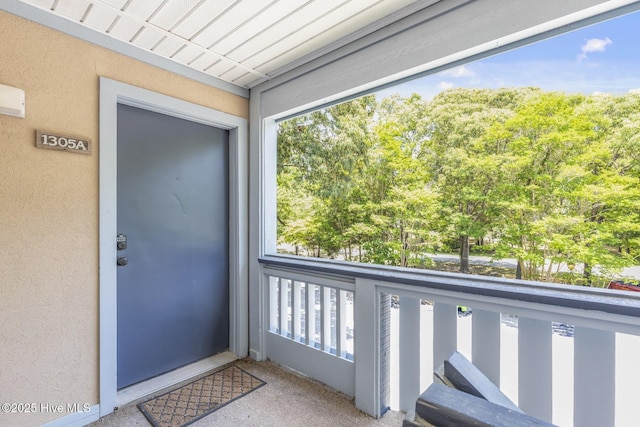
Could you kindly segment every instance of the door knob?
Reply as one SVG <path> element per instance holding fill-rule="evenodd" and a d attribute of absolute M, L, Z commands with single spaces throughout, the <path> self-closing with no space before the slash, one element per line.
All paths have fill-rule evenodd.
<path fill-rule="evenodd" d="M 117 261 L 117 265 L 120 266 L 124 266 L 128 264 L 128 258 L 126 257 L 118 257 Z"/>

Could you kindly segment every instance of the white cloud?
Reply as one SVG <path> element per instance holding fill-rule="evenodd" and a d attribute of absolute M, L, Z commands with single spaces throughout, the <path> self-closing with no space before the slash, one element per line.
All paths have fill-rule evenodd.
<path fill-rule="evenodd" d="M 633 88 L 635 89 L 631 89 L 627 92 L 630 94 L 639 94 L 640 96 L 640 88 Z"/>
<path fill-rule="evenodd" d="M 454 87 L 454 84 L 450 82 L 447 82 L 443 81 L 438 84 L 439 89 L 443 91 Z"/>
<path fill-rule="evenodd" d="M 471 78 L 476 76 L 475 72 L 464 65 L 460 65 L 462 66 L 455 67 L 441 72 L 440 75 L 445 76 L 456 78 Z"/>
<path fill-rule="evenodd" d="M 607 47 L 613 43 L 613 41 L 607 37 L 603 39 L 594 38 L 592 39 L 588 39 L 585 43 L 581 48 L 581 52 L 578 56 L 578 60 L 583 60 L 588 58 L 587 53 L 598 52 L 604 52 Z"/>

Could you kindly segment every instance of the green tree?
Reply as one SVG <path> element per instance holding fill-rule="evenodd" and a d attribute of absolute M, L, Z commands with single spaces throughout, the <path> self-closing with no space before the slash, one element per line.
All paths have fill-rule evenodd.
<path fill-rule="evenodd" d="M 621 199 L 633 198 L 631 183 L 622 184 L 620 175 L 613 169 L 611 145 L 612 128 L 618 120 L 616 113 L 605 115 L 606 105 L 592 97 L 559 93 L 543 93 L 517 111 L 517 115 L 505 122 L 503 127 L 510 136 L 508 145 L 516 161 L 510 163 L 507 170 L 511 182 L 518 183 L 505 196 L 502 206 L 507 225 L 503 230 L 497 252 L 498 257 L 515 256 L 519 261 L 518 271 L 524 278 L 546 280 L 552 280 L 563 263 L 583 263 L 584 283 L 591 284 L 591 268 L 597 264 L 600 269 L 617 268 L 630 264 L 631 258 L 614 254 L 610 249 L 619 245 L 616 229 L 629 229 L 629 221 L 619 221 L 627 216 L 615 212 Z"/>
<path fill-rule="evenodd" d="M 278 181 L 278 219 L 280 226 L 279 235 L 288 240 L 297 235 L 297 241 L 306 246 L 312 245 L 314 254 L 324 251 L 331 257 L 350 244 L 347 231 L 354 219 L 350 214 L 348 206 L 358 194 L 358 178 L 366 167 L 367 154 L 371 143 L 371 119 L 375 111 L 376 101 L 372 95 L 320 110 L 280 123 L 278 137 L 278 176 L 289 175 L 291 179 Z M 303 232 L 306 224 L 311 232 Z M 302 202 L 296 205 L 296 199 Z"/>
<path fill-rule="evenodd" d="M 515 257 L 518 261 L 517 278 L 556 280 L 562 266 L 577 262 L 583 267 L 583 282 L 591 285 L 593 268 L 605 274 L 637 262 L 640 252 L 640 95 L 610 96 L 570 95 L 531 88 L 515 88 L 492 90 L 460 89 L 445 91 L 429 102 L 416 95 L 406 98 L 392 96 L 378 103 L 372 95 L 301 116 L 280 124 L 278 138 L 278 234 L 281 242 L 291 244 L 314 256 L 343 256 L 347 259 L 391 265 L 425 267 L 431 263 L 425 255 L 448 247 L 460 249 L 460 271 L 469 272 L 470 242 L 492 238 L 494 258 Z"/>
<path fill-rule="evenodd" d="M 493 90 L 485 89 L 459 89 L 443 91 L 428 104 L 428 118 L 421 124 L 428 134 L 428 139 L 422 148 L 420 156 L 424 167 L 430 170 L 432 184 L 441 197 L 441 216 L 448 218 L 443 232 L 455 240 L 460 254 L 460 272 L 469 273 L 470 238 L 480 239 L 496 230 L 502 196 L 502 188 L 506 178 L 503 173 L 505 165 L 512 160 L 506 148 L 503 136 L 495 124 L 503 123 L 513 117 L 517 108 L 537 91 L 531 88 Z"/>
<path fill-rule="evenodd" d="M 408 98 L 393 96 L 383 100 L 380 106 L 376 129 L 376 146 L 371 150 L 365 190 L 370 196 L 371 223 L 376 225 L 379 231 L 378 236 L 367 245 L 367 258 L 377 262 L 382 256 L 391 257 L 390 261 L 395 265 L 424 267 L 432 264 L 431 259 L 424 256 L 426 252 L 433 252 L 440 245 L 439 224 L 441 220 L 439 213 L 439 195 L 429 183 L 429 170 L 422 166 L 419 155 L 427 136 L 420 124 L 425 118 L 426 104 L 419 95 L 414 95 Z"/>

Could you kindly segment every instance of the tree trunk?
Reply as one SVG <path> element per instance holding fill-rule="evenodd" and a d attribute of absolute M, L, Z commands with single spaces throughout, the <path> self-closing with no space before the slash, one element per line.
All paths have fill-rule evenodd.
<path fill-rule="evenodd" d="M 592 286 L 592 269 L 591 265 L 585 262 L 584 264 L 583 275 L 585 282 L 588 286 Z"/>
<path fill-rule="evenodd" d="M 470 273 L 469 266 L 469 235 L 460 235 L 460 273 Z"/>
<path fill-rule="evenodd" d="M 519 259 L 517 261 L 516 274 L 515 272 L 516 277 L 515 278 L 519 280 L 522 279 L 523 263 L 523 261 Z"/>
<path fill-rule="evenodd" d="M 402 222 L 400 222 L 400 233 L 401 245 L 400 262 L 400 266 L 402 267 L 406 267 L 408 266 L 406 250 L 407 248 L 407 235 L 404 231 L 404 227 Z"/>
<path fill-rule="evenodd" d="M 546 272 L 546 274 L 544 280 L 547 281 L 552 281 L 552 278 L 551 280 L 553 273 L 552 275 L 553 262 L 550 258 L 549 261 L 549 266 Z M 544 264 L 544 261 L 543 262 Z"/>

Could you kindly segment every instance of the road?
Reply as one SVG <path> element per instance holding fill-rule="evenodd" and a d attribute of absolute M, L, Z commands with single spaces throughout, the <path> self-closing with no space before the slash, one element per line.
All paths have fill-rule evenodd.
<path fill-rule="evenodd" d="M 508 259 L 492 260 L 491 256 L 470 255 L 470 263 L 477 265 L 487 265 L 505 268 L 516 268 L 517 263 L 516 259 L 506 258 Z M 636 280 L 640 280 L 640 266 L 632 266 L 624 269 L 612 278 L 632 278 Z M 446 254 L 440 253 L 438 254 L 424 254 L 428 257 L 437 262 L 442 262 L 459 263 L 459 256 L 456 254 Z M 295 253 L 295 246 L 287 244 L 279 244 L 278 251 L 282 251 L 289 254 Z M 574 270 L 577 274 L 582 272 L 582 264 L 577 264 Z M 561 273 L 570 271 L 564 263 L 560 268 Z M 344 261 L 344 256 L 340 253 L 336 258 Z M 597 268 L 594 268 L 594 274 L 597 274 Z"/>
<path fill-rule="evenodd" d="M 470 264 L 481 265 L 487 265 L 506 268 L 511 268 L 515 269 L 517 265 L 516 259 L 507 259 L 493 260 L 490 256 L 470 255 Z M 613 278 L 632 278 L 640 281 L 640 266 L 634 266 L 632 267 L 625 268 Z M 459 263 L 459 257 L 454 254 L 427 254 L 427 256 L 436 262 L 444 262 Z M 577 274 L 582 272 L 582 264 L 577 264 L 574 270 Z M 565 264 L 560 266 L 560 272 L 568 272 L 570 271 Z M 594 268 L 594 274 L 597 274 L 597 268 Z"/>

